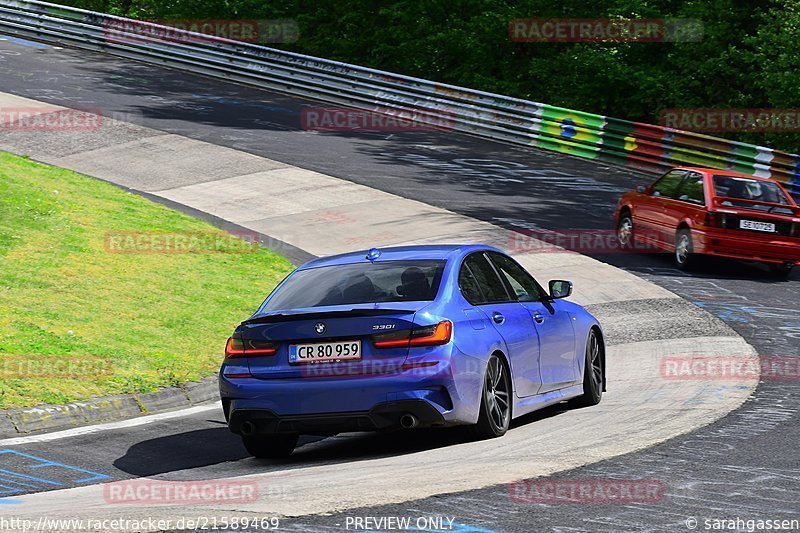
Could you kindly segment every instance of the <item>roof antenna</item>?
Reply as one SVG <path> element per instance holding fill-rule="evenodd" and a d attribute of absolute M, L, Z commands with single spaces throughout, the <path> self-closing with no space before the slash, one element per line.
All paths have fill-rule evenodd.
<path fill-rule="evenodd" d="M 368 252 L 366 256 L 366 260 L 367 258 L 372 264 L 376 260 L 381 256 L 381 251 L 376 248 L 371 248 Z"/>

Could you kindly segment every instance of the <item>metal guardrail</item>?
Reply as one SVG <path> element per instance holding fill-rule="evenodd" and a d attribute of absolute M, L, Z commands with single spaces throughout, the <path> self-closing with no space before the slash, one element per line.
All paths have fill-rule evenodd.
<path fill-rule="evenodd" d="M 781 152 L 764 147 L 658 126 L 628 121 L 426 80 L 191 32 L 183 32 L 181 38 L 159 38 L 142 34 L 142 28 L 152 28 L 154 35 L 169 30 L 164 26 L 33 0 L 0 0 L 0 32 L 75 48 L 99 51 L 127 58 L 211 76 L 341 105 L 406 117 L 409 112 L 439 119 L 455 130 L 496 140 L 652 171 L 680 165 L 690 165 L 733 170 L 780 180 L 796 196 L 800 197 L 800 155 Z"/>

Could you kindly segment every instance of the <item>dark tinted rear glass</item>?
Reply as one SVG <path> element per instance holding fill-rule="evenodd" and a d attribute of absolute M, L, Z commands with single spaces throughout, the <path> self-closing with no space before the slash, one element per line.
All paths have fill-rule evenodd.
<path fill-rule="evenodd" d="M 468 266 L 462 265 L 459 276 L 459 285 L 463 295 L 467 301 L 473 305 L 479 305 L 486 302 L 478 283 Z"/>
<path fill-rule="evenodd" d="M 714 187 L 716 196 L 734 199 L 740 199 L 758 201 L 790 205 L 790 202 L 782 190 L 775 184 L 771 182 L 745 178 L 722 175 L 714 175 L 713 178 Z M 738 207 L 750 207 L 754 204 L 747 204 L 743 202 L 739 204 L 731 202 Z"/>
<path fill-rule="evenodd" d="M 482 253 L 475 253 L 467 257 L 464 263 L 474 276 L 478 284 L 486 302 L 497 302 L 510 301 L 510 298 L 501 280 L 490 263 Z"/>
<path fill-rule="evenodd" d="M 436 298 L 445 262 L 434 260 L 424 261 L 392 261 L 328 266 L 299 271 L 293 274 L 265 303 L 258 312 L 302 308 L 354 304 L 412 301 L 430 301 Z"/>

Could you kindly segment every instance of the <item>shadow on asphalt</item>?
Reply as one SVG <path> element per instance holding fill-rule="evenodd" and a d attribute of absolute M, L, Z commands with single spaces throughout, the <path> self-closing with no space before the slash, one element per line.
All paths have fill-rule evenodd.
<path fill-rule="evenodd" d="M 348 433 L 329 437 L 309 435 L 302 436 L 297 449 L 290 458 L 282 460 L 262 460 L 250 459 L 238 436 L 230 433 L 226 426 L 181 433 L 143 441 L 131 446 L 123 456 L 114 461 L 114 467 L 135 477 L 151 476 L 248 459 L 247 463 L 240 463 L 236 469 L 236 475 L 242 475 L 242 467 L 251 469 L 255 472 L 263 470 L 266 465 L 280 465 L 281 469 L 287 470 L 320 464 L 345 463 L 420 452 L 466 443 L 473 440 L 462 427 L 367 433 Z M 510 431 L 570 411 L 563 403 L 521 417 L 512 422 Z M 225 469 L 219 471 L 203 473 L 209 478 L 224 477 L 231 474 Z"/>
<path fill-rule="evenodd" d="M 796 268 L 787 280 L 775 276 L 762 264 L 709 256 L 699 257 L 694 267 L 689 271 L 682 271 L 677 269 L 672 260 L 672 254 L 666 253 L 640 254 L 632 253 L 618 253 L 614 254 L 591 254 L 593 258 L 619 268 L 638 274 L 653 274 L 692 278 L 742 280 L 759 283 L 772 284 L 795 280 L 800 280 L 800 268 Z"/>
<path fill-rule="evenodd" d="M 463 427 L 405 430 L 383 432 L 342 434 L 326 440 L 322 445 L 299 449 L 288 459 L 281 462 L 288 467 L 303 467 L 318 462 L 349 462 L 395 456 L 442 448 L 470 442 L 474 440 Z M 565 404 L 559 404 L 524 416 L 512 421 L 510 432 L 529 424 L 559 415 L 570 410 Z M 264 460 L 259 463 L 273 462 Z"/>
<path fill-rule="evenodd" d="M 180 433 L 139 442 L 130 447 L 125 455 L 115 460 L 112 464 L 120 470 L 134 476 L 150 476 L 163 473 L 212 465 L 223 462 L 240 460 L 248 456 L 239 438 L 230 432 L 227 427 L 221 427 Z"/>

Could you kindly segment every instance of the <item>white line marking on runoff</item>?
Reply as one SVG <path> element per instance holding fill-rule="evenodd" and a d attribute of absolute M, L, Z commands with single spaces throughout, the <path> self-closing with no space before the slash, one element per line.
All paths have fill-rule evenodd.
<path fill-rule="evenodd" d="M 0 440 L 0 446 L 9 446 L 47 442 L 72 437 L 119 429 L 125 429 L 171 419 L 180 418 L 212 410 L 221 409 L 221 402 L 218 401 L 212 404 L 197 406 L 181 410 L 152 415 L 147 415 L 132 419 L 83 427 L 43 434 L 11 438 Z"/>

